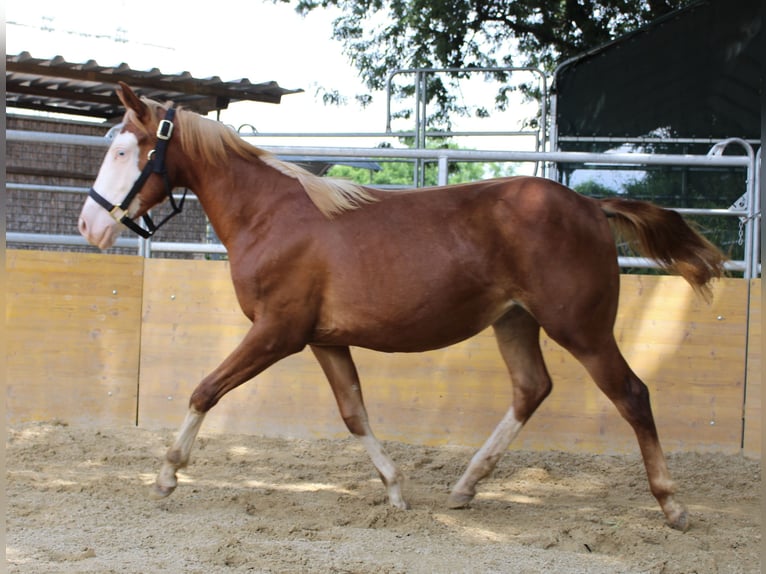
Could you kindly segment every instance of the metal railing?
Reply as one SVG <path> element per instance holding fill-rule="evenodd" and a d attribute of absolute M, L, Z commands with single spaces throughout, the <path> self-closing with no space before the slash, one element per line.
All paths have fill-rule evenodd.
<path fill-rule="evenodd" d="M 707 215 L 721 217 L 738 217 L 743 230 L 744 256 L 742 260 L 728 261 L 728 270 L 742 272 L 746 279 L 760 275 L 759 231 L 760 212 L 757 165 L 761 158 L 760 150 L 756 155 L 748 142 L 734 138 L 715 144 L 707 155 L 687 155 L 632 153 L 614 153 L 499 151 L 487 151 L 444 149 L 416 149 L 286 146 L 261 146 L 279 157 L 286 159 L 297 156 L 317 158 L 381 160 L 386 159 L 429 161 L 438 164 L 438 185 L 447 184 L 449 162 L 520 162 L 575 163 L 596 166 L 690 166 L 728 168 L 734 167 L 746 169 L 745 201 L 743 207 L 710 209 L 675 209 L 685 215 Z M 213 254 L 225 254 L 224 246 L 216 243 L 192 243 L 164 242 L 134 238 L 119 238 L 118 247 L 135 247 L 140 254 L 149 257 L 153 251 Z M 105 147 L 107 143 L 104 138 L 93 136 L 78 136 L 16 130 L 7 130 L 5 139 L 10 142 L 55 143 Z M 85 240 L 78 236 L 6 232 L 6 242 L 13 243 L 87 246 Z M 85 188 L 7 183 L 5 188 L 20 191 L 49 191 L 59 193 L 88 193 Z M 653 261 L 642 258 L 620 257 L 621 267 L 657 267 Z M 744 148 L 746 155 L 722 155 L 731 144 Z"/>

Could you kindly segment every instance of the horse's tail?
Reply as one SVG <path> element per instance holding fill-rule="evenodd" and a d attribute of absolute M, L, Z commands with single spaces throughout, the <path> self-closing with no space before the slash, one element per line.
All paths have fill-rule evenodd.
<path fill-rule="evenodd" d="M 613 198 L 599 199 L 600 207 L 610 219 L 615 229 L 627 240 L 634 242 L 636 250 L 641 256 L 655 259 L 662 268 L 672 273 L 680 274 L 696 291 L 709 300 L 711 294 L 710 283 L 712 279 L 723 276 L 726 257 L 719 249 L 686 223 L 678 212 L 658 207 L 648 202 Z"/>

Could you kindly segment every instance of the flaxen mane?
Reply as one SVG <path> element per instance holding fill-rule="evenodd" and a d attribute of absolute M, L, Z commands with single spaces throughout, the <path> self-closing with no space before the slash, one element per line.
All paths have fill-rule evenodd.
<path fill-rule="evenodd" d="M 247 160 L 258 160 L 275 169 L 283 174 L 298 180 L 311 200 L 326 217 L 330 218 L 343 212 L 356 209 L 376 199 L 369 192 L 354 182 L 339 179 L 320 177 L 294 164 L 277 159 L 273 154 L 252 145 L 242 139 L 235 131 L 221 123 L 206 118 L 178 107 L 176 119 L 180 128 L 181 145 L 186 153 L 211 163 L 219 163 L 224 161 L 228 149 Z M 156 114 L 156 109 L 168 107 L 148 99 L 142 98 Z"/>

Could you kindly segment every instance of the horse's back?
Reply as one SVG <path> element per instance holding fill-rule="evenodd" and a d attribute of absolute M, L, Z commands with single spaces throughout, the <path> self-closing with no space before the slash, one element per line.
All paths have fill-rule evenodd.
<path fill-rule="evenodd" d="M 616 249 L 610 225 L 598 202 L 549 179 L 527 176 L 516 176 L 440 188 L 428 188 L 400 198 L 392 197 L 381 202 L 380 212 L 388 211 L 379 233 L 389 235 L 394 249 L 413 252 L 426 267 L 430 259 L 439 258 L 435 251 L 441 251 L 446 261 L 456 262 L 469 273 L 489 272 L 498 281 L 516 284 L 526 290 L 548 278 L 563 274 L 572 278 L 581 270 L 588 273 L 612 274 L 618 273 Z M 525 285 L 524 278 L 529 278 L 533 284 Z M 378 217 L 371 212 L 371 220 Z"/>

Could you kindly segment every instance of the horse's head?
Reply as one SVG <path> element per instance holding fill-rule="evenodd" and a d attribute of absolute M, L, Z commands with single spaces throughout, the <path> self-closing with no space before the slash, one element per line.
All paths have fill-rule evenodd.
<path fill-rule="evenodd" d="M 79 231 L 90 243 L 104 249 L 111 247 L 124 226 L 147 238 L 168 219 L 180 211 L 184 200 L 176 204 L 172 196 L 172 188 L 165 160 L 166 151 L 174 130 L 174 110 L 140 98 L 124 82 L 116 92 L 127 111 L 102 164 L 95 182 L 83 207 L 78 222 Z M 172 214 L 156 226 L 147 213 L 151 208 L 168 199 L 172 200 L 173 208 Z M 134 220 L 142 216 L 146 227 L 140 227 Z"/>

